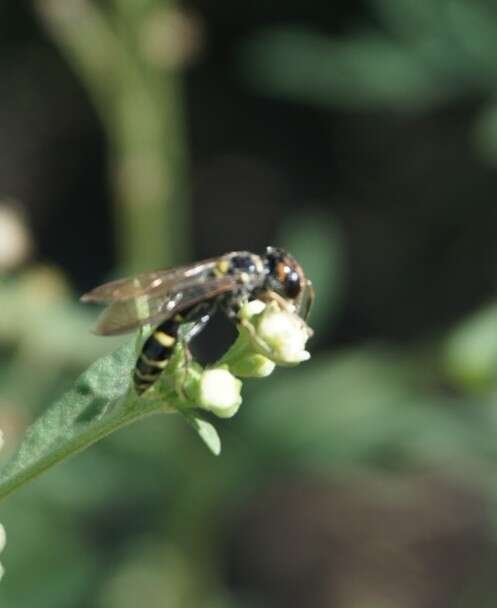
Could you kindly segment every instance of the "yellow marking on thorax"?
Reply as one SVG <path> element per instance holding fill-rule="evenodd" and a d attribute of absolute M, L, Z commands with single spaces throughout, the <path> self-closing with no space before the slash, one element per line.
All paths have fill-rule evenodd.
<path fill-rule="evenodd" d="M 176 338 L 162 331 L 155 331 L 153 335 L 157 342 L 158 342 L 163 346 L 167 348 L 168 348 L 172 347 L 175 343 L 176 342 Z"/>
<path fill-rule="evenodd" d="M 216 264 L 214 271 L 217 277 L 221 277 L 225 275 L 228 271 L 230 267 L 230 263 L 229 261 L 224 259 L 225 260 L 219 260 Z"/>

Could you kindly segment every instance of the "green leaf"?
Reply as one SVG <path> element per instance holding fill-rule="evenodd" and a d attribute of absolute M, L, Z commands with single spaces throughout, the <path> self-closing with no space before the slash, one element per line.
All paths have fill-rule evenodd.
<path fill-rule="evenodd" d="M 98 360 L 83 373 L 71 389 L 30 427 L 16 455 L 0 472 L 0 500 L 25 483 L 36 477 L 55 464 L 84 449 L 106 435 L 146 415 L 156 412 L 171 410 L 167 406 L 167 394 L 163 391 L 155 398 L 138 398 L 134 392 L 129 389 L 131 371 L 135 362 L 134 340 L 114 353 Z"/>
<path fill-rule="evenodd" d="M 210 451 L 217 456 L 221 453 L 221 440 L 214 426 L 205 420 L 194 415 L 190 412 L 182 412 L 189 424 L 193 427 Z"/>

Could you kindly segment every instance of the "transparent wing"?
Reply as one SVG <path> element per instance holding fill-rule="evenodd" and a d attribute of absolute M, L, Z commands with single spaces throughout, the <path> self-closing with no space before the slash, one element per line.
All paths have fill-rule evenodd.
<path fill-rule="evenodd" d="M 177 292 L 198 282 L 200 277 L 206 274 L 208 270 L 212 269 L 220 258 L 213 258 L 185 266 L 140 274 L 133 277 L 115 280 L 97 287 L 83 295 L 81 299 L 83 302 L 100 303 L 107 303 L 116 302 L 139 298 L 141 296 L 160 297 L 167 297 L 172 291 Z"/>
<path fill-rule="evenodd" d="M 236 284 L 233 278 L 229 276 L 225 276 L 217 278 L 205 279 L 197 277 L 195 281 L 187 285 L 183 282 L 182 289 L 172 291 L 170 287 L 167 296 L 160 290 L 152 295 L 148 292 L 137 297 L 124 299 L 114 299 L 101 315 L 94 331 L 100 335 L 115 335 L 129 332 L 145 324 L 157 324 L 171 317 L 175 314 L 199 302 L 233 290 Z"/>

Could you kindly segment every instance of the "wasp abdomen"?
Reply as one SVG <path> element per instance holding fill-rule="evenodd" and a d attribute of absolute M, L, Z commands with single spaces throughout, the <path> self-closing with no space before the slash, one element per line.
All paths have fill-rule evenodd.
<path fill-rule="evenodd" d="M 136 364 L 133 377 L 136 392 L 140 394 L 147 390 L 157 379 L 167 365 L 177 340 L 178 329 L 181 323 L 179 320 L 170 319 L 158 326 L 145 342 L 141 353 Z"/>

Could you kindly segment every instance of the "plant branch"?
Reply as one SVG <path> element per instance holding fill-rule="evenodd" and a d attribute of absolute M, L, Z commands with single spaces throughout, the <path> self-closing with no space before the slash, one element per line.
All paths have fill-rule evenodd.
<path fill-rule="evenodd" d="M 84 84 L 98 112 L 109 141 L 111 181 L 115 195 L 115 221 L 119 263 L 121 270 L 130 273 L 149 268 L 172 265 L 188 258 L 188 222 L 184 132 L 180 84 L 176 66 L 165 69 L 154 64 L 143 51 L 143 33 L 146 20 L 154 17 L 144 10 L 136 11 L 136 2 L 116 2 L 116 9 L 107 14 L 91 0 L 35 0 L 35 5 L 47 29 Z"/>

